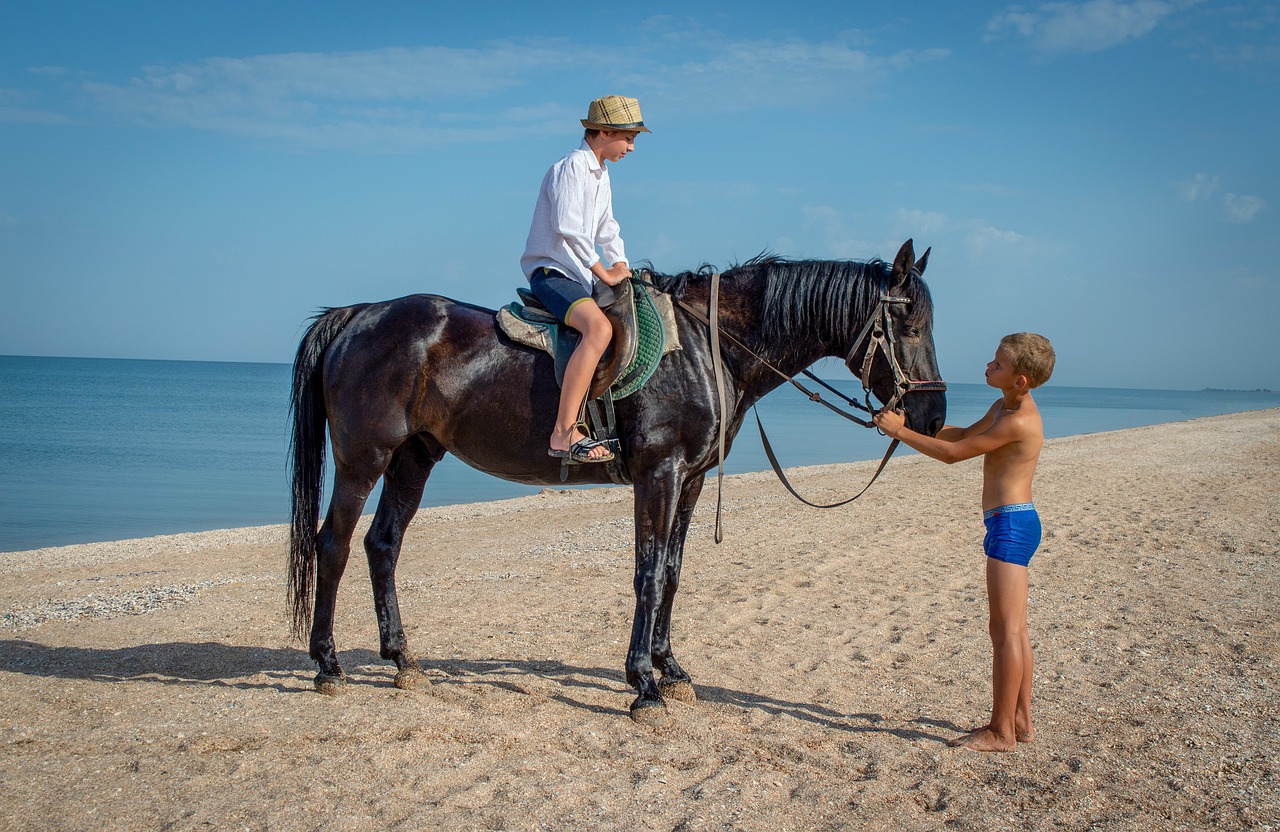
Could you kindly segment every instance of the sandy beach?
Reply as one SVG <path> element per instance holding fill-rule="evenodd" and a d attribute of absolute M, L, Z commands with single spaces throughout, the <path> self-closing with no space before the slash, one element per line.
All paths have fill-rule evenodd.
<path fill-rule="evenodd" d="M 377 830 L 731 830 L 1129 830 L 1280 829 L 1280 409 L 1048 441 L 1035 487 L 1047 536 L 1031 567 L 1031 634 L 1035 652 L 1036 741 L 1010 754 L 986 755 L 946 747 L 946 740 L 985 721 L 991 703 L 977 459 L 949 467 L 913 454 L 896 458 L 866 497 L 843 510 L 817 511 L 793 500 L 769 473 L 727 478 L 724 544 L 713 544 L 714 488 L 706 488 L 688 544 L 674 627 L 677 656 L 695 680 L 698 703 L 670 703 L 668 725 L 644 728 L 630 721 L 623 665 L 630 628 L 633 529 L 629 488 L 557 491 L 501 502 L 422 510 L 408 534 L 397 577 L 407 631 L 433 684 L 420 692 L 395 689 L 394 668 L 380 659 L 365 561 L 354 552 L 340 594 L 335 637 L 351 683 L 342 697 L 318 695 L 305 647 L 289 639 L 284 600 L 284 525 L 0 554 L 0 679 L 7 697 L 0 715 L 0 828 L 8 830 L 162 829 Z M 815 500 L 842 498 L 862 487 L 875 463 L 795 468 L 792 481 Z"/>

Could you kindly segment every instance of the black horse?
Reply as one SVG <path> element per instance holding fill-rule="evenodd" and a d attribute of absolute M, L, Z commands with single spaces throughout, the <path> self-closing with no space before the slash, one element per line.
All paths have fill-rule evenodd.
<path fill-rule="evenodd" d="M 361 510 L 380 476 L 384 489 L 365 543 L 379 628 L 381 656 L 397 664 L 396 686 L 410 688 L 428 683 L 405 637 L 394 582 L 401 544 L 433 467 L 449 452 L 480 471 L 525 484 L 559 485 L 562 465 L 546 453 L 559 395 L 549 356 L 511 342 L 495 326 L 494 311 L 436 296 L 416 295 L 392 301 L 331 309 L 316 316 L 295 357 L 292 397 L 292 514 L 289 597 L 295 634 L 302 639 L 310 629 L 310 655 L 318 664 L 317 691 L 337 694 L 345 683 L 333 637 L 336 596 Z M 882 402 L 901 401 L 909 426 L 932 435 L 944 424 L 945 395 L 937 384 L 911 393 L 895 385 L 895 368 L 914 379 L 938 379 L 932 332 L 932 301 L 922 276 L 928 253 L 917 263 L 909 240 L 891 265 L 881 261 L 791 261 L 763 255 L 721 275 L 719 309 L 727 406 L 726 441 L 734 438 L 749 407 L 785 380 L 764 362 L 789 377 L 825 356 L 842 357 L 851 369 L 862 366 L 870 341 L 853 342 L 873 315 L 886 316 L 893 362 L 878 353 L 865 365 L 871 389 Z M 678 306 L 677 319 L 682 350 L 667 355 L 643 389 L 617 403 L 621 451 L 634 486 L 636 604 L 625 675 L 638 694 L 630 709 L 637 720 L 661 713 L 663 697 L 693 699 L 691 679 L 672 655 L 671 623 L 685 540 L 705 476 L 718 462 L 719 409 L 707 324 Z M 705 268 L 699 272 L 652 278 L 706 318 L 712 281 Z M 318 530 L 328 426 L 336 472 L 329 512 Z M 608 483 L 605 465 L 572 465 L 569 484 Z"/>

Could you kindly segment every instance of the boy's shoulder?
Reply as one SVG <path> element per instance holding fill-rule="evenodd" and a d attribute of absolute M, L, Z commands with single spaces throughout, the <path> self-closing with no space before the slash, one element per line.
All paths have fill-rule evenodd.
<path fill-rule="evenodd" d="M 1023 435 L 1032 434 L 1043 435 L 1043 422 L 1037 404 L 1029 392 L 1020 398 L 1015 407 L 1009 407 L 1007 402 L 1004 398 L 998 399 L 993 403 L 991 411 L 995 423 L 1003 423 L 1007 428 Z"/>
<path fill-rule="evenodd" d="M 556 162 L 552 166 L 552 170 L 574 169 L 579 175 L 605 167 L 600 164 L 595 155 L 589 148 L 584 145 L 567 152 Z"/>

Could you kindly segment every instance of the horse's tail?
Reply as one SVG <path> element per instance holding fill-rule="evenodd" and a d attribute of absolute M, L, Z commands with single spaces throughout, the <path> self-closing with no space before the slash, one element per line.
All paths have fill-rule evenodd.
<path fill-rule="evenodd" d="M 311 625 L 311 601 L 314 591 L 317 537 L 325 476 L 327 416 L 323 400 L 322 371 L 323 357 L 331 344 L 362 306 L 326 309 L 316 315 L 301 342 L 294 361 L 290 408 L 292 431 L 290 454 L 291 470 L 291 522 L 289 568 L 287 595 L 294 635 L 301 640 L 307 638 Z"/>

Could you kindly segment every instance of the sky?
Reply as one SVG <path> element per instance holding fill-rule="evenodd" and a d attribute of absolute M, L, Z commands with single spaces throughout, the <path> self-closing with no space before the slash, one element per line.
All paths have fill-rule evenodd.
<path fill-rule="evenodd" d="M 892 259 L 904 240 L 932 250 L 926 275 L 935 299 L 935 341 L 944 378 L 977 384 L 1000 336 L 1025 329 L 1048 335 L 1058 351 L 1056 385 L 1163 389 L 1280 388 L 1280 3 L 1159 0 L 1006 3 L 896 2 L 575 3 L 85 2 L 6 0 L 0 6 L 0 354 L 289 363 L 309 317 L 322 308 L 431 292 L 495 308 L 514 298 L 523 248 L 540 182 L 549 165 L 578 145 L 589 100 L 609 93 L 638 97 L 647 126 L 633 153 L 611 168 L 615 208 L 630 259 L 669 274 L 709 264 L 724 269 L 766 250 L 793 258 Z"/>

